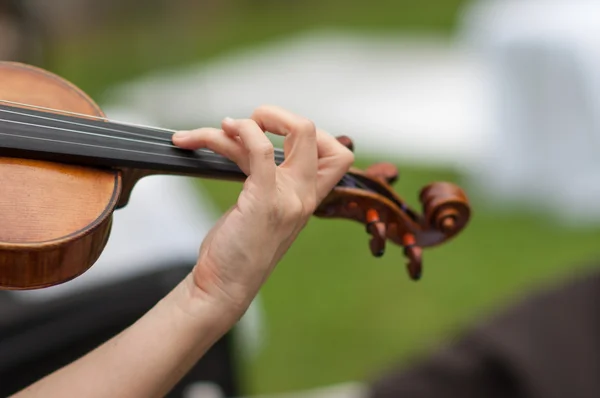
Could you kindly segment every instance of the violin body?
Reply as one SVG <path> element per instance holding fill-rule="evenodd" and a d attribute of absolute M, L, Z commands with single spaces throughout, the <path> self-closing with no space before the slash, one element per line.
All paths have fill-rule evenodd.
<path fill-rule="evenodd" d="M 244 181 L 247 176 L 230 160 L 207 150 L 187 151 L 175 147 L 170 139 L 173 131 L 110 121 L 95 102 L 76 86 L 47 71 L 20 63 L 0 62 L 0 289 L 37 289 L 67 282 L 88 270 L 99 258 L 109 240 L 113 212 L 126 205 L 135 184 L 142 177 L 153 174 L 169 174 L 237 181 Z M 395 165 L 378 163 L 364 170 L 351 169 L 316 209 L 314 215 L 323 218 L 342 218 L 363 224 L 371 238 L 368 246 L 375 257 L 383 255 L 387 240 L 403 247 L 409 275 L 414 281 L 421 278 L 422 248 L 441 245 L 461 232 L 469 221 L 471 212 L 467 196 L 458 186 L 445 182 L 434 182 L 422 189 L 419 198 L 423 207 L 423 215 L 415 211 L 390 187 L 397 180 Z M 352 150 L 354 146 L 348 137 L 338 137 L 339 141 Z M 275 162 L 284 162 L 284 152 L 276 149 Z"/>
<path fill-rule="evenodd" d="M 85 272 L 99 258 L 109 237 L 113 212 L 117 206 L 123 186 L 123 171 L 103 169 L 28 159 L 0 157 L 0 287 L 7 289 L 32 289 L 50 286 L 70 280 Z M 41 69 L 17 63 L 0 63 L 0 99 L 93 116 L 104 117 L 102 110 L 81 90 L 59 77 Z"/>

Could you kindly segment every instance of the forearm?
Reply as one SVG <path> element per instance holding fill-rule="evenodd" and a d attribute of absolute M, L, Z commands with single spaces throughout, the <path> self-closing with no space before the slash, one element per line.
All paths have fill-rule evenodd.
<path fill-rule="evenodd" d="M 232 327 L 241 314 L 216 302 L 209 302 L 193 294 L 191 278 L 187 278 L 168 295 L 134 324 L 124 331 L 85 356 L 41 380 L 14 396 L 21 398 L 38 397 L 127 397 L 163 397 L 216 341 Z"/>

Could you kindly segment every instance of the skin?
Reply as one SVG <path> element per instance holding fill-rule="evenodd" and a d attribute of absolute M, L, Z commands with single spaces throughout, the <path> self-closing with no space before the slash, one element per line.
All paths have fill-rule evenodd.
<path fill-rule="evenodd" d="M 40 397 L 163 397 L 191 368 L 243 315 L 275 267 L 304 227 L 318 205 L 348 170 L 354 160 L 353 154 L 333 137 L 316 128 L 310 120 L 274 106 L 258 107 L 249 119 L 224 119 L 220 129 L 204 128 L 176 133 L 173 138 L 174 145 L 187 149 L 208 148 L 236 162 L 248 177 L 236 204 L 224 214 L 204 239 L 193 271 L 175 288 L 154 307 L 130 327 L 83 357 L 40 380 L 14 396 L 19 398 Z M 266 136 L 265 130 L 284 137 L 285 162 L 276 167 L 273 146 Z"/>

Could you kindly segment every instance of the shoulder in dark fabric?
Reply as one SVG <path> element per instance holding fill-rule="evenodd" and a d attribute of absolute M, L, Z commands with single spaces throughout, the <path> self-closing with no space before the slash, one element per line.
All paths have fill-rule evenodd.
<path fill-rule="evenodd" d="M 394 369 L 371 385 L 371 398 L 427 398 L 431 397 L 490 398 L 500 397 L 523 398 L 595 398 L 600 396 L 600 270 L 591 274 L 539 291 L 487 321 L 463 334 L 457 343 L 448 346 L 410 369 L 400 368 Z"/>

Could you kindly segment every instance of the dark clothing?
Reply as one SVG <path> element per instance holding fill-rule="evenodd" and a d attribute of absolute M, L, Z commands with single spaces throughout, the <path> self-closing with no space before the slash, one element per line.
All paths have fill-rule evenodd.
<path fill-rule="evenodd" d="M 0 397 L 9 396 L 50 373 L 78 359 L 133 324 L 178 284 L 193 269 L 191 264 L 172 264 L 171 268 L 166 268 L 146 274 L 45 302 L 33 303 L 22 303 L 11 300 L 10 294 L 0 291 Z M 185 392 L 188 387 L 196 382 L 211 382 L 220 387 L 226 397 L 238 396 L 238 378 L 234 355 L 232 336 L 229 332 L 209 349 L 206 354 L 167 395 L 168 398 L 178 398 L 186 396 Z"/>
<path fill-rule="evenodd" d="M 454 344 L 410 369 L 396 369 L 373 384 L 371 398 L 404 398 L 456 397 L 465 398 L 477 397 L 494 398 L 501 397 L 524 398 L 600 398 L 600 273 L 595 273 L 534 295 L 488 322 L 466 333 Z"/>

